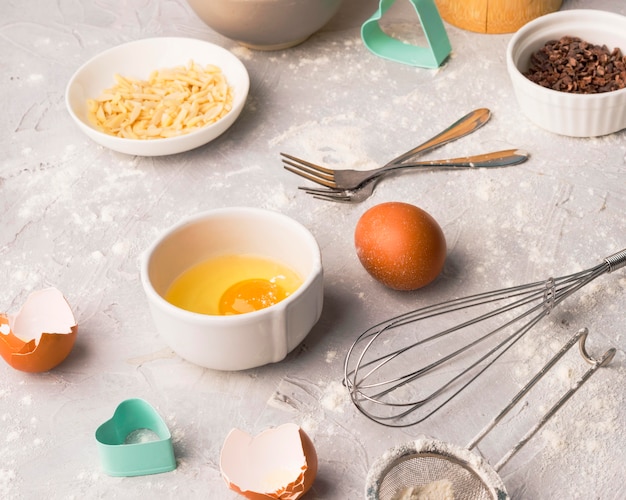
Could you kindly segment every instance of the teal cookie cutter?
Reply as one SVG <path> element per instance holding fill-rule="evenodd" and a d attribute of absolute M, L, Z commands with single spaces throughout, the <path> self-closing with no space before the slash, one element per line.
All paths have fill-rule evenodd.
<path fill-rule="evenodd" d="M 393 61 L 415 66 L 427 68 L 438 68 L 451 52 L 451 46 L 441 17 L 433 0 L 408 0 L 414 6 L 428 43 L 427 47 L 408 44 L 386 34 L 381 28 L 379 22 L 385 13 L 396 0 L 381 0 L 378 9 L 361 27 L 361 36 L 364 43 L 369 50 L 379 56 Z"/>
<path fill-rule="evenodd" d="M 162 473 L 176 469 L 176 461 L 173 449 L 171 434 L 165 422 L 151 405 L 142 399 L 129 399 L 120 403 L 114 413 L 113 417 L 98 427 L 95 434 L 102 466 L 106 474 L 113 476 L 135 476 Z"/>

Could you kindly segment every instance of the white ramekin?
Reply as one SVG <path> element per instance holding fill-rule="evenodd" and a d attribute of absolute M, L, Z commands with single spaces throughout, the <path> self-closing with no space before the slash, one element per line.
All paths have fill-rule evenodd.
<path fill-rule="evenodd" d="M 519 106 L 524 114 L 535 124 L 551 132 L 563 135 L 577 137 L 589 137 L 607 135 L 626 128 L 626 89 L 597 94 L 572 94 L 543 87 L 527 79 L 523 74 L 528 68 L 531 55 L 551 40 L 555 40 L 567 35 L 577 37 L 587 42 L 599 45 L 606 45 L 609 49 L 620 48 L 622 52 L 626 52 L 626 17 L 618 14 L 599 10 L 575 9 L 561 11 L 545 15 L 526 24 L 512 36 L 507 49 L 507 67 Z"/>

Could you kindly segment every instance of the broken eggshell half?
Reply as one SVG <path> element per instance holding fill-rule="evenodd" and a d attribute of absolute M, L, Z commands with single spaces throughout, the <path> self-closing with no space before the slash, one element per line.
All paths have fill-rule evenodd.
<path fill-rule="evenodd" d="M 68 356 L 72 349 L 75 341 L 78 327 L 71 309 L 68 303 L 61 292 L 55 288 L 50 287 L 31 293 L 19 311 L 14 315 L 0 314 L 0 354 L 10 366 L 18 370 L 35 373 L 48 371 L 60 364 Z"/>
<path fill-rule="evenodd" d="M 277 499 L 282 500 L 297 500 L 311 488 L 317 473 L 318 463 L 317 454 L 310 438 L 298 425 L 288 423 L 277 427 L 268 429 L 253 437 L 239 429 L 232 429 L 226 438 L 221 451 L 220 462 L 221 473 L 229 488 L 251 500 Z"/>

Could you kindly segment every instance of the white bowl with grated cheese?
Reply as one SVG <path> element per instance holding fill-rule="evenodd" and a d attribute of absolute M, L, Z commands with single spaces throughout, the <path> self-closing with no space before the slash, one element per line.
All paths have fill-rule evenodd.
<path fill-rule="evenodd" d="M 71 78 L 66 89 L 66 104 L 70 115 L 81 130 L 96 143 L 118 152 L 140 156 L 160 156 L 180 153 L 205 145 L 225 132 L 237 119 L 244 107 L 249 89 L 249 75 L 243 63 L 231 52 L 217 45 L 197 39 L 177 37 L 161 37 L 137 40 L 111 48 L 97 55 L 81 66 Z"/>

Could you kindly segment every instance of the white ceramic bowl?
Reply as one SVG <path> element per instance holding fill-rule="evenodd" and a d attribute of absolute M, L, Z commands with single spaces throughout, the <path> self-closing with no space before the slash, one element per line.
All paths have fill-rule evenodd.
<path fill-rule="evenodd" d="M 304 41 L 326 24 L 338 10 L 344 0 L 186 0 L 203 22 L 213 30 L 247 47 L 259 50 L 278 50 L 294 46 Z"/>
<path fill-rule="evenodd" d="M 141 261 L 141 279 L 156 328 L 171 348 L 184 359 L 204 367 L 220 370 L 242 370 L 280 361 L 303 340 L 320 317 L 323 303 L 323 275 L 320 251 L 315 238 L 302 224 L 280 213 L 256 208 L 235 207 L 212 210 L 187 219 L 165 231 L 146 251 Z M 199 314 L 178 308 L 163 298 L 170 285 L 185 269 L 209 258 L 226 254 L 252 254 L 265 257 L 284 264 L 303 276 L 304 282 L 295 292 L 279 303 L 264 309 L 244 314 L 227 316 Z"/>
<path fill-rule="evenodd" d="M 66 103 L 69 113 L 81 130 L 96 142 L 110 149 L 123 153 L 142 156 L 157 156 L 174 154 L 190 150 L 208 143 L 226 131 L 235 122 L 243 108 L 249 91 L 249 76 L 245 67 L 240 60 L 224 48 L 198 39 L 173 37 L 162 37 L 137 40 L 109 49 L 94 57 L 79 68 L 70 80 L 66 90 Z M 231 111 L 215 123 L 181 136 L 148 140 L 138 140 L 116 137 L 105 133 L 96 128 L 87 118 L 87 99 L 98 97 L 102 91 L 110 87 L 115 83 L 114 78 L 115 73 L 137 79 L 146 79 L 155 70 L 189 64 L 190 59 L 201 65 L 212 64 L 220 67 L 233 91 L 233 105 Z"/>
<path fill-rule="evenodd" d="M 606 44 L 610 51 L 617 47 L 626 53 L 626 17 L 618 14 L 597 10 L 575 9 L 561 11 L 540 17 L 526 24 L 512 36 L 507 49 L 507 66 L 519 106 L 524 114 L 537 125 L 549 131 L 563 135 L 577 137 L 589 137 L 606 135 L 626 128 L 626 89 L 597 94 L 573 94 L 545 88 L 527 79 L 523 74 L 528 68 L 531 55 L 545 45 L 549 40 L 558 39 L 566 35 L 578 37 L 585 41 L 598 45 Z"/>

